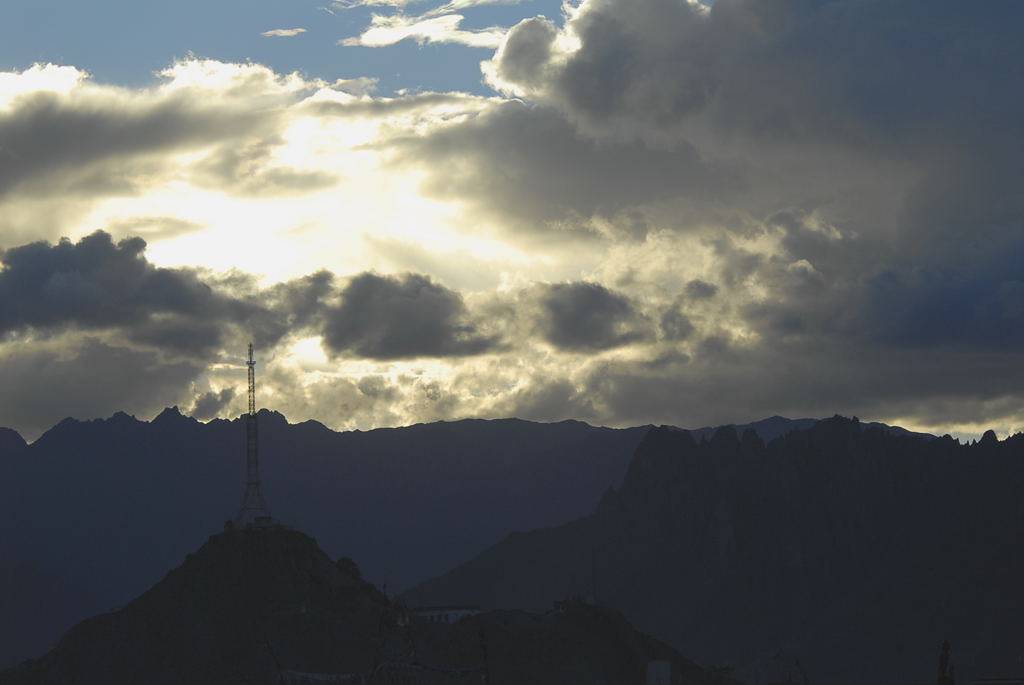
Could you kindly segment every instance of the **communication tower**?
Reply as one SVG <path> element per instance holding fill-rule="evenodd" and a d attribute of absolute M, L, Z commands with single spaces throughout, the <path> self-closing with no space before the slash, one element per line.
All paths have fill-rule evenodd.
<path fill-rule="evenodd" d="M 245 416 L 246 434 L 246 461 L 247 469 L 246 486 L 240 509 L 234 522 L 237 527 L 262 526 L 272 525 L 273 521 L 266 506 L 261 490 L 258 461 L 258 428 L 255 398 L 255 363 L 253 353 L 253 343 L 248 344 L 248 412 Z"/>

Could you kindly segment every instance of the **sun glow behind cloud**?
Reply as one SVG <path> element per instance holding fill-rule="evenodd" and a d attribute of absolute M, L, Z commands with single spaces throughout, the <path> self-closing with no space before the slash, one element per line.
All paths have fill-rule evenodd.
<path fill-rule="evenodd" d="M 487 105 L 484 100 L 464 97 L 413 108 L 397 108 L 393 116 L 374 114 L 372 109 L 388 102 L 337 90 L 319 81 L 306 82 L 296 74 L 279 76 L 256 64 L 234 65 L 204 60 L 185 60 L 160 73 L 165 82 L 144 96 L 155 103 L 216 92 L 264 109 L 275 127 L 257 128 L 251 136 L 227 147 L 220 144 L 163 156 L 161 172 L 137 178 L 135 192 L 97 198 L 78 220 L 62 227 L 61 233 L 75 240 L 98 229 L 112 230 L 117 238 L 129 236 L 142 218 L 171 217 L 204 230 L 149 234 L 148 259 L 160 266 L 197 266 L 221 272 L 239 267 L 271 283 L 301 276 L 326 267 L 338 273 L 394 268 L 394 261 L 375 254 L 372 241 L 397 242 L 440 254 L 457 252 L 474 258 L 525 263 L 532 259 L 504 242 L 468 232 L 458 201 L 440 201 L 421 194 L 424 171 L 389 165 L 386 151 L 374 146 L 389 135 L 441 125 L 463 112 Z M 4 74 L 0 79 L 8 98 L 45 89 L 71 98 L 79 92 L 103 98 L 107 89 L 72 68 L 38 66 L 20 74 Z M 224 178 L 208 176 L 209 159 L 241 154 Z M 282 169 L 299 179 L 296 185 L 279 188 L 265 185 Z M 325 116 L 314 108 L 325 104 L 342 108 L 342 117 Z M 302 188 L 302 176 L 331 179 L 320 187 Z M 359 107 L 368 107 L 369 115 L 359 114 Z"/>
<path fill-rule="evenodd" d="M 187 406 L 186 387 L 223 389 L 238 380 L 216 365 L 231 355 L 226 342 L 256 330 L 268 357 L 267 395 L 289 416 L 359 427 L 473 415 L 579 418 L 604 423 L 744 421 L 778 413 L 898 418 L 917 426 L 972 425 L 990 417 L 1018 426 L 1016 353 L 1022 335 L 1019 270 L 1004 257 L 1019 252 L 1019 214 L 1008 179 L 1019 177 L 1019 122 L 1012 88 L 989 88 L 964 75 L 986 72 L 987 83 L 1012 83 L 1011 69 L 980 61 L 985 50 L 963 50 L 963 73 L 889 72 L 884 67 L 900 50 L 859 2 L 837 23 L 815 3 L 674 3 L 583 0 L 550 19 L 531 17 L 500 31 L 500 47 L 483 67 L 492 98 L 453 92 L 398 91 L 393 97 L 376 97 L 373 77 L 322 80 L 255 64 L 189 58 L 175 62 L 144 88 L 111 87 L 68 67 L 40 67 L 2 76 L 1 152 L 19 162 L 0 166 L 0 238 L 8 284 L 80 280 L 113 303 L 13 309 L 5 322 L 9 335 L 61 340 L 83 358 L 140 366 L 179 364 L 166 378 L 166 395 Z M 398 28 L 383 43 L 411 36 L 427 43 L 462 39 L 457 11 L 480 3 L 423 4 L 423 14 L 406 17 L 401 1 L 378 28 Z M 950 28 L 975 20 L 943 7 L 922 24 L 916 6 L 893 4 L 896 24 L 920 27 L 922 55 L 948 55 Z M 885 86 L 886 107 L 864 94 L 865 74 Z M 950 91 L 979 107 L 948 112 Z M 135 299 L 119 296 L 139 280 L 153 283 Z M 0 374 L 27 365 L 10 350 Z M 35 346 L 31 360 L 43 364 L 52 347 Z M 66 271 L 68 254 L 94 269 Z M 844 50 L 845 42 L 878 45 L 878 51 Z M 813 64 L 813 77 L 791 71 L 793 64 Z M 309 47 L 307 39 L 274 45 Z M 33 301 L 54 297 L 43 287 Z"/>

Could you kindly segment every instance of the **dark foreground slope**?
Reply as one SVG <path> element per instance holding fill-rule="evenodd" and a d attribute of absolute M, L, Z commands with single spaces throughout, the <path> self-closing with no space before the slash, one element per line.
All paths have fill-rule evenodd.
<path fill-rule="evenodd" d="M 388 602 L 383 594 L 356 576 L 346 564 L 334 564 L 307 535 L 280 529 L 224 533 L 211 537 L 205 545 L 151 589 L 118 610 L 86 619 L 67 632 L 54 650 L 38 660 L 26 663 L 0 677 L 0 682 L 90 685 L 94 683 L 150 683 L 154 684 L 271 682 L 278 660 L 303 670 L 343 671 L 347 668 L 369 669 L 374 655 L 377 626 Z"/>
<path fill-rule="evenodd" d="M 659 640 L 637 631 L 619 612 L 577 601 L 570 601 L 543 613 L 532 613 L 520 611 L 489 611 L 450 627 L 444 626 L 421 633 L 417 640 L 417 647 L 422 660 L 442 660 L 450 654 L 463 664 L 480 663 L 480 653 L 464 648 L 453 654 L 450 645 L 471 645 L 482 637 L 486 646 L 487 684 L 500 685 L 644 685 L 649 662 L 658 660 L 671 662 L 672 682 L 664 685 L 741 685 L 724 674 L 710 671 L 681 656 L 678 652 Z"/>
<path fill-rule="evenodd" d="M 508 612 L 487 613 L 453 625 L 435 626 L 414 621 L 373 586 L 361 580 L 351 561 L 332 562 L 308 535 L 281 528 L 230 532 L 216 535 L 155 586 L 119 610 L 87 619 L 70 630 L 51 653 L 0 675 L 2 685 L 98 685 L 144 683 L 148 685 L 276 683 L 282 676 L 364 674 L 370 683 L 390 681 L 388 675 L 402 674 L 408 682 L 464 682 L 450 677 L 451 670 L 472 669 L 466 682 L 479 682 L 483 671 L 495 685 L 641 684 L 649 660 L 668 659 L 693 685 L 727 685 L 728 681 L 705 672 L 653 638 L 635 632 L 619 614 L 581 604 L 543 615 Z"/>
<path fill-rule="evenodd" d="M 567 521 L 591 510 L 604 490 L 620 480 L 644 429 L 613 430 L 574 422 L 543 424 L 514 420 L 444 422 L 396 429 L 339 433 L 313 421 L 290 425 L 279 413 L 260 411 L 261 466 L 265 492 L 273 514 L 315 535 L 327 550 L 360 559 L 368 579 L 398 590 L 453 567 L 507 533 Z M 242 495 L 244 474 L 244 425 L 239 421 L 199 422 L 168 409 L 150 423 L 122 414 L 96 421 L 64 420 L 29 446 L 12 431 L 0 431 L 0 580 L 0 668 L 45 652 L 69 624 L 137 596 L 237 510 Z"/>
<path fill-rule="evenodd" d="M 622 610 L 632 622 L 704 663 L 745 666 L 779 650 L 799 656 L 814 684 L 927 682 L 939 643 L 952 640 L 959 678 L 966 679 L 1024 671 L 1024 641 L 1019 626 L 1024 607 L 1024 435 L 1000 442 L 990 433 L 977 445 L 894 434 L 837 417 L 764 445 L 755 434 L 721 430 L 709 441 L 696 442 L 687 433 L 654 428 L 639 446 L 620 490 L 606 494 L 594 514 L 565 525 L 511 536 L 450 573 L 411 590 L 405 598 L 412 603 L 474 602 L 491 607 L 539 608 L 560 597 L 595 592 L 604 603 Z"/>

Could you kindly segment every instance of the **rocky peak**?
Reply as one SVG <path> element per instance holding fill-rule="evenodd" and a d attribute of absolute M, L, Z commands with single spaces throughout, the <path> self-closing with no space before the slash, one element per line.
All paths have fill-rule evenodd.
<path fill-rule="evenodd" d="M 150 423 L 155 426 L 175 426 L 184 424 L 197 423 L 195 419 L 183 415 L 177 405 L 166 408 L 159 413 Z"/>

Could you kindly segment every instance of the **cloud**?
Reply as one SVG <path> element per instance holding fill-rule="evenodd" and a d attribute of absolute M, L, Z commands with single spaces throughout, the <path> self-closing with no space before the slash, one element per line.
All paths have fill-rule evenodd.
<path fill-rule="evenodd" d="M 259 347 L 274 346 L 290 335 L 300 335 L 307 331 L 318 330 L 323 324 L 323 318 L 331 300 L 337 296 L 334 274 L 324 269 L 306 276 L 275 284 L 267 288 L 259 289 L 255 287 L 237 294 L 238 298 L 246 302 L 258 301 L 261 306 L 246 319 L 245 323 Z"/>
<path fill-rule="evenodd" d="M 187 59 L 148 89 L 111 89 L 67 68 L 34 69 L 0 81 L 0 150 L 18 152 L 26 163 L 0 165 L 0 239 L 8 246 L 103 228 L 151 238 L 150 263 L 134 242 L 81 242 L 39 248 L 39 265 L 15 259 L 0 276 L 0 315 L 9 344 L 49 345 L 91 336 L 107 347 L 202 367 L 196 386 L 215 394 L 231 384 L 227 341 L 252 334 L 269 357 L 266 398 L 291 415 L 361 427 L 472 415 L 583 418 L 606 424 L 662 422 L 690 425 L 749 420 L 776 413 L 827 415 L 838 412 L 931 425 L 990 419 L 1019 427 L 1022 320 L 1024 105 L 1017 83 L 1024 50 L 1013 32 L 1024 12 L 1016 3 L 987 3 L 984 12 L 964 3 L 718 0 L 706 7 L 666 0 L 582 0 L 551 20 L 533 16 L 510 29 L 484 67 L 494 98 L 447 92 L 372 97 L 366 82 L 329 84 L 260 67 Z M 379 22 L 427 42 L 462 27 L 451 4 Z M 194 393 L 170 383 L 165 396 L 188 404 Z M 212 271 L 242 264 L 254 273 Z"/>
<path fill-rule="evenodd" d="M 460 295 L 418 273 L 393 276 L 365 273 L 352 278 L 341 293 L 341 304 L 325 313 L 324 346 L 335 355 L 345 352 L 374 359 L 392 359 L 473 355 L 481 353 L 492 347 L 495 341 L 479 335 L 475 327 L 468 319 L 468 312 Z"/>
<path fill-rule="evenodd" d="M 402 8 L 415 4 L 423 4 L 428 0 L 336 0 L 331 4 L 337 9 L 349 9 L 359 7 L 380 7 L 385 6 Z M 478 6 L 497 5 L 507 5 L 518 4 L 525 0 L 453 0 L 439 6 L 427 14 L 440 14 Z"/>
<path fill-rule="evenodd" d="M 672 365 L 645 372 L 664 352 L 651 348 L 649 361 L 625 366 L 619 385 L 653 383 L 709 391 L 717 377 L 735 394 L 743 390 L 710 366 L 712 359 L 730 359 L 759 382 L 767 398 L 801 408 L 783 375 L 764 372 L 760 364 L 789 369 L 797 387 L 816 388 L 809 363 L 854 367 L 873 377 L 868 357 L 854 355 L 853 340 L 895 375 L 906 349 L 922 350 L 933 364 L 973 365 L 964 355 L 1013 347 L 1020 339 L 1019 281 L 1010 265 L 1019 259 L 1024 196 L 1011 186 L 1021 173 L 1024 98 L 1011 86 L 1024 54 L 1008 28 L 1024 11 L 1008 3 L 981 14 L 961 5 L 869 2 L 773 3 L 721 0 L 708 7 L 653 1 L 588 0 L 569 11 L 562 26 L 544 18 L 526 19 L 511 30 L 484 72 L 498 90 L 529 102 L 497 105 L 471 117 L 396 143 L 404 161 L 427 170 L 426 192 L 503 218 L 510 234 L 578 239 L 573 226 L 606 240 L 603 271 L 618 274 L 608 255 L 665 230 L 696 237 L 700 250 L 683 240 L 675 258 L 690 274 L 679 287 L 644 263 L 630 262 L 625 282 L 647 314 L 660 322 L 661 344 L 673 343 L 685 355 Z M 913 377 L 914 391 L 886 382 L 882 395 L 982 392 L 959 374 L 929 380 L 921 370 Z M 866 408 L 872 396 L 866 382 L 845 386 L 837 384 L 814 395 L 821 406 Z M 604 405 L 608 415 L 624 416 L 625 402 Z M 594 396 L 613 385 L 595 380 Z M 993 368 L 978 362 L 980 377 Z"/>
<path fill-rule="evenodd" d="M 439 253 L 414 243 L 390 240 L 380 240 L 367 236 L 366 240 L 376 253 L 383 257 L 397 270 L 415 271 L 429 274 L 457 288 L 481 291 L 490 290 L 501 284 L 501 274 L 514 266 L 503 261 L 479 259 L 463 250 L 451 253 Z"/>
<path fill-rule="evenodd" d="M 262 348 L 273 347 L 286 338 L 319 326 L 328 299 L 335 294 L 333 274 L 322 271 L 259 289 L 251 275 L 224 279 L 189 268 L 159 268 L 145 258 L 146 241 L 136 236 L 115 243 L 109 234 L 99 230 L 75 243 L 65 238 L 56 244 L 37 242 L 0 252 L 0 333 L 12 337 L 27 335 L 41 341 L 71 331 L 111 332 L 128 342 L 186 356 L 195 361 L 215 359 L 231 335 L 252 339 Z"/>
<path fill-rule="evenodd" d="M 458 14 L 444 14 L 436 16 L 424 16 L 412 17 L 401 14 L 389 15 L 373 14 L 370 25 L 359 36 L 343 39 L 338 43 L 345 46 L 382 47 L 393 45 L 405 39 L 412 39 L 421 45 L 430 43 L 445 44 L 455 44 L 479 48 L 496 48 L 504 36 L 505 30 L 498 27 L 474 30 L 459 29 L 464 17 Z"/>
<path fill-rule="evenodd" d="M 196 419 L 204 421 L 220 416 L 229 404 L 234 399 L 235 391 L 233 388 L 224 388 L 218 392 L 212 391 L 206 392 L 196 396 L 192 407 L 188 413 Z"/>
<path fill-rule="evenodd" d="M 677 302 L 661 314 L 660 327 L 662 335 L 666 340 L 677 341 L 684 340 L 692 336 L 695 331 L 694 325 L 681 306 L 681 303 Z"/>
<path fill-rule="evenodd" d="M 333 86 L 337 90 L 357 96 L 369 96 L 377 90 L 379 83 L 379 77 L 372 77 L 364 76 L 348 79 L 338 79 L 334 81 Z"/>
<path fill-rule="evenodd" d="M 331 5 L 338 9 L 350 9 L 360 7 L 380 7 L 384 6 L 395 7 L 405 7 L 411 4 L 422 3 L 428 0 L 334 0 Z"/>
<path fill-rule="evenodd" d="M 265 37 L 293 37 L 301 34 L 307 32 L 307 29 L 303 28 L 294 28 L 290 29 L 273 29 L 262 32 L 261 35 Z"/>
<path fill-rule="evenodd" d="M 705 300 L 714 297 L 718 290 L 717 286 L 699 279 L 693 279 L 686 284 L 686 294 L 689 298 L 697 300 Z"/>
<path fill-rule="evenodd" d="M 76 242 L 32 243 L 3 251 L 0 275 L 0 329 L 7 341 L 0 345 L 0 376 L 19 388 L 39 373 L 19 410 L 6 413 L 8 423 L 31 435 L 67 414 L 84 417 L 126 408 L 142 414 L 169 404 L 190 404 L 198 419 L 222 414 L 234 398 L 235 375 L 223 368 L 239 366 L 235 340 L 254 340 L 264 360 L 281 355 L 287 369 L 287 346 L 305 336 L 322 334 L 325 347 L 343 357 L 372 360 L 473 356 L 494 348 L 495 338 L 480 333 L 461 295 L 422 275 L 380 276 L 366 272 L 350 279 L 339 289 L 334 275 L 326 270 L 263 287 L 254 276 L 240 272 L 216 274 L 194 269 L 157 268 L 145 258 L 146 243 L 139 237 L 115 242 L 108 233 L 96 232 Z M 364 375 L 353 386 L 354 397 L 366 400 L 362 425 L 377 425 L 388 417 L 452 417 L 459 397 L 436 379 L 407 379 L 397 395 L 392 380 Z M 305 407 L 306 416 L 322 414 L 323 405 L 310 410 L 309 397 L 328 397 L 328 386 L 318 389 L 302 374 L 282 373 L 276 364 L 279 385 L 263 383 L 267 397 L 292 411 Z M 124 388 L 96 391 L 97 403 L 88 403 L 87 386 L 107 382 L 122 384 Z M 68 384 L 59 402 L 42 403 L 43 392 L 52 393 L 62 377 Z M 408 403 L 401 412 L 388 413 L 388 397 Z M 186 389 L 198 383 L 211 389 L 194 396 Z M 102 375 L 113 365 L 122 361 L 127 369 Z M 149 376 L 153 395 L 140 398 Z M 340 393 L 340 382 L 329 386 Z"/>
<path fill-rule="evenodd" d="M 105 227 L 106 232 L 117 234 L 129 234 L 152 240 L 170 239 L 179 236 L 202 231 L 205 227 L 201 224 L 170 216 L 139 216 L 121 219 L 110 223 Z"/>
<path fill-rule="evenodd" d="M 606 226 L 614 232 L 620 224 L 618 214 L 635 206 L 682 197 L 699 206 L 707 195 L 731 187 L 735 182 L 725 169 L 706 163 L 692 146 L 681 144 L 658 150 L 637 142 L 600 141 L 578 136 L 571 124 L 553 110 L 512 101 L 492 106 L 473 118 L 437 128 L 423 136 L 396 139 L 389 144 L 399 152 L 402 162 L 423 166 L 429 174 L 423 190 L 439 198 L 464 200 L 491 214 L 522 220 L 516 230 L 562 232 L 574 218 L 584 224 L 594 216 L 617 219 Z"/>
<path fill-rule="evenodd" d="M 115 177 L 118 166 L 131 160 L 144 164 L 145 157 L 177 149 L 186 150 L 246 135 L 264 122 L 258 113 L 206 105 L 178 97 L 162 98 L 154 102 L 110 90 L 76 99 L 44 92 L 22 95 L 10 109 L 0 111 L 0 151 L 6 161 L 0 168 L 0 199 L 19 186 L 34 183 L 33 189 L 57 188 L 77 192 L 130 192 L 132 186 Z M 115 173 L 103 174 L 100 164 L 107 164 Z"/>
<path fill-rule="evenodd" d="M 543 336 L 548 343 L 565 350 L 594 351 L 618 347 L 642 340 L 646 335 L 644 322 L 630 301 L 625 297 L 595 283 L 578 282 L 538 285 L 531 294 L 536 298 L 538 323 Z"/>
<path fill-rule="evenodd" d="M 617 360 L 593 366 L 580 381 L 580 391 L 593 403 L 595 416 L 617 416 L 623 424 L 638 424 L 647 421 L 689 426 L 739 422 L 776 413 L 788 416 L 821 416 L 825 405 L 847 415 L 891 417 L 913 425 L 934 427 L 952 423 L 972 423 L 1020 427 L 1019 416 L 1004 399 L 1018 394 L 1013 386 L 1021 381 L 1020 374 L 1010 368 L 1008 356 L 993 355 L 969 364 L 946 366 L 951 358 L 939 350 L 893 352 L 883 347 L 844 344 L 820 345 L 805 341 L 785 343 L 778 341 L 763 346 L 734 348 L 725 354 L 688 358 L 666 365 Z M 1011 369 L 1006 379 L 996 378 L 1001 369 Z"/>
<path fill-rule="evenodd" d="M 711 167 L 726 164 L 734 184 L 710 186 L 716 204 L 761 221 L 777 210 L 829 208 L 833 217 L 842 217 L 856 231 L 885 231 L 914 191 L 915 177 L 928 176 L 946 186 L 974 182 L 962 170 L 973 169 L 997 184 L 1012 164 L 998 141 L 1017 140 L 1021 103 L 1012 86 L 1014 70 L 1024 57 L 1006 28 L 1023 10 L 1005 3 L 982 14 L 960 5 L 784 1 L 766 5 L 746 0 L 725 0 L 704 8 L 681 2 L 588 0 L 572 10 L 562 26 L 543 18 L 528 18 L 512 28 L 493 59 L 485 64 L 486 79 L 501 91 L 558 111 L 576 136 L 605 143 L 637 139 L 660 151 L 679 143 L 691 146 Z M 853 198 L 868 194 L 875 210 L 853 206 Z M 993 174 L 974 165 L 984 158 Z M 708 215 L 705 207 L 699 220 L 728 218 Z M 985 103 L 965 108 L 955 102 Z M 971 191 L 984 193 L 981 183 Z"/>
<path fill-rule="evenodd" d="M 487 99 L 459 92 L 445 93 L 424 92 L 420 93 L 404 94 L 398 97 L 369 97 L 369 93 L 353 93 L 361 97 L 349 98 L 342 100 L 311 100 L 303 105 L 304 111 L 320 116 L 362 118 L 381 118 L 411 116 L 425 125 L 436 124 L 438 119 L 443 121 L 448 119 L 474 115 L 487 104 Z M 374 141 L 375 145 L 385 141 Z"/>
<path fill-rule="evenodd" d="M 177 62 L 160 73 L 158 85 L 143 89 L 128 89 L 94 83 L 86 73 L 69 67 L 37 66 L 23 71 L 0 73 L 0 235 L 0 245 L 15 245 L 26 240 L 87 232 L 77 225 L 98 206 L 114 198 L 144 198 L 158 188 L 190 180 L 182 165 L 187 158 L 198 172 L 224 166 L 225 150 L 241 149 L 250 154 L 240 161 L 241 181 L 197 174 L 196 183 L 221 181 L 240 192 L 306 193 L 311 185 L 322 189 L 329 183 L 325 171 L 300 169 L 275 164 L 274 155 L 285 143 L 282 133 L 291 119 L 286 109 L 325 84 L 290 75 L 280 76 L 264 66 L 232 64 L 192 58 Z M 210 151 L 223 158 L 196 165 Z"/>
<path fill-rule="evenodd" d="M 593 420 L 596 416 L 593 406 L 577 386 L 567 378 L 559 377 L 552 378 L 536 376 L 521 384 L 520 388 L 503 399 L 497 410 L 498 416 L 514 416 L 528 420 L 549 421 L 584 418 Z"/>
<path fill-rule="evenodd" d="M 61 329 L 71 325 L 86 329 L 138 325 L 160 316 L 208 318 L 221 312 L 227 304 L 216 295 L 189 270 L 155 268 L 142 256 L 146 245 L 141 238 L 125 239 L 115 244 L 108 233 L 97 232 L 76 243 L 64 239 L 54 246 L 41 241 L 0 252 L 4 268 L 0 273 L 0 331 L 13 332 L 26 328 L 40 330 Z"/>
<path fill-rule="evenodd" d="M 848 2 L 807 2 L 788 0 L 767 5 L 746 0 L 715 2 L 709 10 L 696 4 L 658 0 L 587 0 L 574 9 L 559 32 L 541 19 L 526 19 L 513 29 L 487 70 L 495 85 L 555 106 L 585 127 L 630 134 L 684 133 L 688 117 L 708 112 L 730 134 L 741 132 L 766 137 L 833 139 L 853 143 L 901 144 L 891 134 L 903 134 L 938 117 L 967 115 L 945 99 L 950 82 L 976 96 L 987 90 L 978 78 L 983 69 L 994 69 L 984 80 L 1009 78 L 1019 54 L 1001 21 L 1021 12 L 1007 3 L 983 14 L 953 3 L 938 7 L 922 3 Z M 965 51 L 960 41 L 964 27 L 970 27 L 978 51 Z M 984 35 L 1008 47 L 999 60 Z M 983 97 L 1007 101 L 1006 94 L 988 93 Z M 958 57 L 945 60 L 952 50 Z"/>
<path fill-rule="evenodd" d="M 272 164 L 273 151 L 283 143 L 278 139 L 264 138 L 248 144 L 233 144 L 220 146 L 191 168 L 192 180 L 197 186 L 220 190 L 243 196 L 298 195 L 320 191 L 336 184 L 339 179 L 333 174 L 318 170 L 304 170 Z"/>

